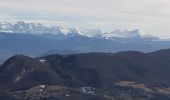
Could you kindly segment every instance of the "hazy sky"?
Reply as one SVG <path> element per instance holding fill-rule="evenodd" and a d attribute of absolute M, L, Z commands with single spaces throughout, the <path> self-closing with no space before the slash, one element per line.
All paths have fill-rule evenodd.
<path fill-rule="evenodd" d="M 134 29 L 138 28 L 142 29 L 146 32 L 157 36 L 165 37 L 169 36 L 170 38 L 170 0 L 0 0 L 0 20 L 3 21 L 8 21 L 25 20 L 30 21 L 30 20 L 38 22 L 49 23 L 53 24 L 73 27 L 92 28 L 98 28 L 104 31 L 111 31 L 117 28 L 122 29 Z"/>

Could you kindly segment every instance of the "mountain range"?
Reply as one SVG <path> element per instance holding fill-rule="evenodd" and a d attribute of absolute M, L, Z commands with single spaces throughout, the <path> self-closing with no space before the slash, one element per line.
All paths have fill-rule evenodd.
<path fill-rule="evenodd" d="M 73 28 L 69 28 L 57 26 L 50 26 L 44 25 L 40 23 L 25 23 L 24 21 L 20 21 L 14 24 L 10 23 L 0 23 L 0 30 L 1 32 L 14 33 L 27 33 L 39 35 L 46 34 L 51 34 L 56 36 L 56 38 L 58 37 L 63 38 L 65 37 L 80 36 L 92 37 L 104 39 L 113 39 L 117 37 L 122 38 L 141 38 L 158 39 L 155 36 L 148 34 L 139 29 L 133 30 L 132 31 L 126 30 L 120 30 L 118 29 L 111 32 L 105 33 L 107 32 L 102 32 L 101 30 L 97 29 L 89 29 Z"/>
<path fill-rule="evenodd" d="M 4 92 L 14 98 L 20 98 L 19 100 L 26 98 L 29 100 L 34 100 L 30 98 L 35 98 L 40 97 L 36 100 L 45 100 L 40 98 L 44 97 L 49 98 L 52 94 L 59 99 L 50 99 L 51 100 L 63 100 L 62 98 L 66 98 L 64 100 L 169 100 L 170 90 L 170 81 L 169 77 L 170 65 L 169 61 L 170 59 L 170 49 L 165 49 L 154 52 L 146 53 L 135 51 L 126 51 L 114 53 L 84 53 L 68 55 L 58 55 L 58 54 L 35 58 L 30 57 L 23 55 L 16 55 L 8 59 L 5 63 L 0 66 L 0 92 Z M 81 88 L 83 87 L 95 88 L 94 93 L 91 89 L 91 94 L 85 94 L 81 93 Z M 46 90 L 39 90 L 38 86 L 47 86 Z M 5 98 L 1 93 L 0 97 Z M 66 92 L 62 92 L 63 87 Z M 12 99 L 10 100 L 16 100 Z"/>
<path fill-rule="evenodd" d="M 26 33 L 38 35 L 50 34 L 55 36 L 57 38 L 67 38 L 77 36 L 81 36 L 97 38 L 104 39 L 109 39 L 114 40 L 116 38 L 138 38 L 147 39 L 156 40 L 160 40 L 159 38 L 150 34 L 146 33 L 142 30 L 141 29 L 129 30 L 121 30 L 117 29 L 111 32 L 103 32 L 99 29 L 89 29 L 75 28 L 77 27 L 72 28 L 57 26 L 52 26 L 44 25 L 40 23 L 31 23 L 33 22 L 27 23 L 23 21 L 18 21 L 20 22 L 12 23 L 4 22 L 0 23 L 0 32 L 11 33 Z"/>
<path fill-rule="evenodd" d="M 169 39 L 161 39 L 145 32 L 139 29 L 131 30 L 132 31 L 126 30 L 115 30 L 112 32 L 105 33 L 98 29 L 90 29 L 72 28 L 68 28 L 57 26 L 49 26 L 38 23 L 27 23 L 23 21 L 20 21 L 16 23 L 10 23 L 6 22 L 4 23 L 0 23 L 0 49 L 1 47 L 0 54 L 2 59 L 6 59 L 13 55 L 18 54 L 23 54 L 34 57 L 42 54 L 46 52 L 52 50 L 65 51 L 72 50 L 70 51 L 75 51 L 80 53 L 95 52 L 100 52 L 111 53 L 130 50 L 135 51 L 149 52 L 164 49 L 170 48 L 170 43 Z"/>

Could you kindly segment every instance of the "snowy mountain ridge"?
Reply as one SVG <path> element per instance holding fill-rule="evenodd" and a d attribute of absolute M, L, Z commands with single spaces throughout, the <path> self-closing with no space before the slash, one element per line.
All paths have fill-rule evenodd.
<path fill-rule="evenodd" d="M 27 33 L 39 35 L 46 34 L 50 34 L 58 36 L 66 36 L 64 37 L 71 36 L 78 36 L 95 37 L 99 38 L 98 37 L 106 39 L 123 38 L 143 38 L 152 39 L 156 39 L 158 38 L 154 36 L 146 33 L 143 31 L 139 29 L 128 31 L 130 30 L 120 30 L 118 29 L 111 32 L 105 33 L 98 29 L 90 29 L 72 28 L 68 28 L 57 26 L 50 26 L 44 25 L 40 23 L 27 23 L 23 21 L 19 21 L 19 22 L 13 24 L 11 23 L 5 22 L 7 23 L 0 23 L 0 32 L 13 33 Z"/>

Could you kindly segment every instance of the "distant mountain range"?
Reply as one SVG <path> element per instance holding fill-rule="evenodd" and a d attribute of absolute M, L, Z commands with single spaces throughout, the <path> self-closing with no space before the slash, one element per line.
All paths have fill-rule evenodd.
<path fill-rule="evenodd" d="M 76 54 L 80 53 L 75 51 L 69 50 L 59 50 L 53 49 L 55 50 L 50 50 L 41 54 L 41 55 L 38 56 L 40 57 L 50 55 L 56 54 L 63 55 L 67 55 Z"/>
<path fill-rule="evenodd" d="M 139 29 L 133 30 L 132 31 L 126 30 L 120 30 L 118 29 L 111 32 L 105 33 L 98 29 L 90 29 L 72 28 L 68 28 L 57 26 L 47 26 L 40 23 L 25 23 L 24 21 L 20 21 L 14 24 L 10 23 L 0 23 L 0 30 L 1 32 L 14 33 L 27 33 L 39 35 L 47 34 L 51 34 L 55 36 L 57 38 L 67 38 L 77 36 L 82 36 L 98 38 L 105 39 L 109 39 L 114 40 L 114 38 L 135 38 L 152 39 L 158 39 L 158 38 L 152 35 L 146 33 Z"/>
<path fill-rule="evenodd" d="M 85 53 L 69 55 L 52 55 L 36 58 L 32 58 L 27 56 L 21 55 L 16 55 L 8 59 L 0 68 L 0 91 L 8 90 L 13 92 L 9 93 L 16 98 L 17 93 L 20 98 L 24 98 L 23 96 L 29 94 L 26 90 L 38 85 L 57 86 L 60 91 L 59 86 L 73 88 L 69 91 L 73 92 L 65 92 L 74 97 L 72 98 L 80 98 L 80 96 L 75 96 L 81 92 L 79 89 L 82 87 L 90 87 L 95 88 L 97 92 L 94 96 L 99 97 L 98 93 L 104 96 L 105 99 L 99 99 L 102 100 L 113 100 L 105 96 L 108 95 L 117 99 L 122 96 L 126 99 L 121 100 L 127 100 L 127 98 L 131 97 L 131 100 L 141 99 L 146 100 L 168 100 L 170 93 L 169 87 L 170 87 L 170 72 L 170 49 L 165 50 L 160 50 L 155 52 L 147 53 L 140 52 L 136 51 L 127 51 L 115 53 Z M 57 95 L 54 96 L 62 95 L 61 92 L 56 91 Z M 38 90 L 38 93 L 42 93 L 38 96 L 45 92 Z M 73 90 L 80 91 L 74 94 Z M 48 91 L 54 91 L 54 88 L 50 88 L 52 89 Z M 37 88 L 31 89 L 33 92 Z M 65 100 L 75 100 L 73 99 L 67 99 Z M 44 95 L 47 95 L 47 91 L 45 93 Z M 153 99 L 158 97 L 160 99 Z M 89 100 L 95 100 L 93 99 L 86 99 Z M 24 90 L 26 92 L 20 92 Z M 58 100 L 63 100 L 62 99 L 56 99 Z M 87 95 L 88 97 L 91 95 Z M 132 92 L 137 91 L 139 92 Z"/>
<path fill-rule="evenodd" d="M 114 30 L 113 32 L 105 33 L 100 30 L 91 29 L 67 28 L 55 26 L 49 26 L 43 25 L 39 23 L 28 23 L 21 21 L 18 22 L 13 24 L 14 23 L 0 23 L 0 49 L 1 47 L 0 53 L 0 57 L 4 59 L 9 57 L 15 54 L 24 54 L 30 56 L 36 56 L 41 55 L 41 54 L 50 50 L 61 50 L 65 51 L 69 50 L 74 51 L 81 53 L 92 52 L 114 52 L 130 50 L 148 52 L 157 50 L 170 48 L 170 43 L 169 39 L 159 39 L 159 38 L 152 35 L 146 33 L 139 29 L 134 30 L 130 31 L 126 30 Z"/>

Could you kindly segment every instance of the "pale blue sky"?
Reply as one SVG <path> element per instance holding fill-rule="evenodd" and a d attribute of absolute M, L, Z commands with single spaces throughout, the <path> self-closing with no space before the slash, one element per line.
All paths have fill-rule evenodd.
<path fill-rule="evenodd" d="M 0 21 L 11 21 L 22 20 L 39 22 L 51 24 L 74 27 L 89 28 L 97 28 L 102 30 L 103 31 L 111 31 L 117 28 L 122 29 L 134 29 L 138 28 L 142 29 L 146 32 L 157 36 L 164 37 L 170 37 L 170 0 L 0 0 Z"/>

